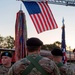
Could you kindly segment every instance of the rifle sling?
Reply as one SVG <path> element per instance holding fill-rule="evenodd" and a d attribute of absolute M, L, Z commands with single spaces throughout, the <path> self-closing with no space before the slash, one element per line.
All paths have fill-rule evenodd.
<path fill-rule="evenodd" d="M 42 75 L 50 75 L 41 67 L 43 66 L 39 66 L 41 65 L 37 62 L 43 57 L 39 56 L 37 56 L 34 60 L 31 56 L 27 56 L 27 58 L 31 63 L 22 73 L 22 75 L 28 75 L 35 66 L 37 70 L 41 72 Z"/>

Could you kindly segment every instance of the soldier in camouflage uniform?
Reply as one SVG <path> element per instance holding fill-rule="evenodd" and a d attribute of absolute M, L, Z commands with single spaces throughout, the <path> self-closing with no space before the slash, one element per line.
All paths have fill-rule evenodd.
<path fill-rule="evenodd" d="M 34 37 L 29 39 L 28 39 L 26 43 L 27 47 L 28 55 L 27 57 L 22 59 L 18 61 L 13 65 L 12 66 L 9 71 L 8 74 L 9 75 L 60 75 L 59 70 L 55 63 L 51 60 L 48 58 L 40 56 L 40 51 L 41 47 L 43 44 L 43 42 L 39 39 Z"/>
<path fill-rule="evenodd" d="M 0 75 L 7 75 L 8 72 L 10 67 L 11 67 L 12 56 L 11 53 L 7 52 L 3 52 L 1 55 L 1 59 L 2 65 L 0 65 Z"/>
<path fill-rule="evenodd" d="M 74 75 L 73 71 L 70 69 L 69 65 L 65 64 L 62 63 L 62 58 L 63 54 L 61 50 L 56 48 L 51 51 L 53 61 L 55 62 L 58 67 L 60 71 L 61 75 Z"/>

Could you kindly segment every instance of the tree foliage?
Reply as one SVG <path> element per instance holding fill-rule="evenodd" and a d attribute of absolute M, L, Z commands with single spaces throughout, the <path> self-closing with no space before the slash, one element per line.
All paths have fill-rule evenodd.
<path fill-rule="evenodd" d="M 0 34 L 0 48 L 12 48 L 10 49 L 14 48 L 15 44 L 14 46 L 14 41 L 15 41 L 13 37 L 9 36 L 5 37 L 2 37 Z M 52 44 L 46 44 L 42 46 L 42 49 L 45 50 L 52 50 L 54 48 L 61 48 L 61 42 L 57 41 Z"/>
<path fill-rule="evenodd" d="M 0 36 L 0 48 L 11 48 L 11 50 L 14 46 L 14 38 L 10 36 L 4 37 Z"/>
<path fill-rule="evenodd" d="M 6 48 L 13 48 L 14 46 L 14 38 L 10 36 L 7 36 L 4 41 L 6 42 Z"/>

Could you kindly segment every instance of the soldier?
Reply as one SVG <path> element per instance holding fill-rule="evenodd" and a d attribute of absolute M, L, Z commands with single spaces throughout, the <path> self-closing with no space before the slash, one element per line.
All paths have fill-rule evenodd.
<path fill-rule="evenodd" d="M 1 55 L 1 59 L 2 65 L 0 65 L 0 75 L 7 75 L 7 71 L 8 72 L 10 67 L 11 67 L 12 56 L 11 53 L 7 52 L 3 52 Z"/>
<path fill-rule="evenodd" d="M 63 54 L 61 50 L 62 49 L 58 49 L 56 48 L 51 51 L 53 61 L 55 62 L 58 67 L 60 71 L 61 75 L 74 75 L 72 70 L 71 70 L 69 65 L 66 65 L 62 63 L 62 58 Z"/>
<path fill-rule="evenodd" d="M 59 70 L 55 63 L 51 60 L 48 58 L 40 56 L 40 51 L 41 47 L 43 44 L 43 42 L 39 39 L 34 37 L 29 39 L 26 41 L 27 48 L 28 54 L 28 56 L 27 57 L 20 60 L 15 63 L 10 69 L 8 73 L 8 75 L 60 75 Z"/>

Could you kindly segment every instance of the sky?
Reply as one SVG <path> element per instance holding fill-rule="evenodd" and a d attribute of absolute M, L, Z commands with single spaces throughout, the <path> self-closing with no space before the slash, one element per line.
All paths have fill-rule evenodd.
<path fill-rule="evenodd" d="M 59 5 L 49 4 L 49 6 L 51 9 L 55 19 L 58 25 L 58 28 L 53 30 L 49 30 L 41 33 L 39 34 L 37 33 L 32 21 L 31 20 L 27 11 L 25 7 L 21 1 L 13 0 L 1 0 L 0 3 L 0 35 L 4 37 L 9 36 L 11 36 L 15 38 L 15 28 L 16 14 L 20 9 L 20 5 L 22 5 L 22 9 L 26 16 L 27 32 L 27 38 L 33 37 L 37 37 L 43 41 L 45 45 L 46 44 L 52 44 L 57 41 L 61 42 L 62 28 L 61 30 L 62 24 L 62 20 L 64 16 L 65 30 L 65 36 L 66 44 L 69 48 L 70 45 L 71 49 L 74 49 L 75 47 L 75 7 L 69 6 L 65 6 Z"/>

